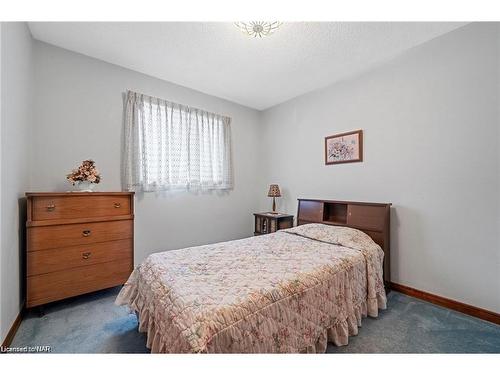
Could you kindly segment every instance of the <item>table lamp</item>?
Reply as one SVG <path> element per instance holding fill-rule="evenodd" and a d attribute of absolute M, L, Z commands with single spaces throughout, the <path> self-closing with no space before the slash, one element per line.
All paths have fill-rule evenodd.
<path fill-rule="evenodd" d="M 271 184 L 269 189 L 268 196 L 273 198 L 272 211 L 274 213 L 276 213 L 276 206 L 275 197 L 281 197 L 281 195 L 279 187 L 277 184 Z"/>

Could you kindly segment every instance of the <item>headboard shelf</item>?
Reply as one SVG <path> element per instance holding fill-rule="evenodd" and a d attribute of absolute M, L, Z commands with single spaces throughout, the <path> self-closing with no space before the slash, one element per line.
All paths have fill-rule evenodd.
<path fill-rule="evenodd" d="M 390 203 L 378 203 L 328 200 L 310 199 L 298 199 L 297 225 L 301 225 L 309 223 L 320 223 L 328 225 L 333 225 L 351 227 L 362 231 L 369 235 L 384 251 L 384 280 L 387 286 L 390 282 Z"/>
<path fill-rule="evenodd" d="M 345 224 L 347 223 L 347 214 L 348 204 L 346 203 L 327 202 L 323 202 L 324 206 L 323 207 L 323 221 L 327 222 Z"/>
<path fill-rule="evenodd" d="M 355 204 L 367 206 L 390 206 L 393 204 L 389 203 L 383 203 L 367 202 L 353 201 L 333 200 L 312 199 L 308 199 L 298 198 L 298 201 L 307 201 L 314 202 L 331 203 L 335 203 L 340 204 L 338 203 L 349 204 Z"/>

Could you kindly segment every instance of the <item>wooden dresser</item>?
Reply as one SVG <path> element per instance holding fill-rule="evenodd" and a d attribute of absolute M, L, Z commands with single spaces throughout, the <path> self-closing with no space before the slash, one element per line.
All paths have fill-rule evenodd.
<path fill-rule="evenodd" d="M 111 192 L 79 193 L 27 193 L 27 308 L 32 307 L 74 296 L 122 284 L 126 281 L 133 269 L 134 195 L 128 192 Z"/>

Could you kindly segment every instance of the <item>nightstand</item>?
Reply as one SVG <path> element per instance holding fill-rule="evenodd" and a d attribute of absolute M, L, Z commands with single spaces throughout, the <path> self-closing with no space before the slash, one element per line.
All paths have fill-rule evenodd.
<path fill-rule="evenodd" d="M 255 228 L 254 235 L 260 235 L 275 232 L 280 229 L 284 229 L 293 227 L 294 216 L 292 215 L 277 213 L 266 212 L 264 213 L 254 213 L 255 221 Z"/>

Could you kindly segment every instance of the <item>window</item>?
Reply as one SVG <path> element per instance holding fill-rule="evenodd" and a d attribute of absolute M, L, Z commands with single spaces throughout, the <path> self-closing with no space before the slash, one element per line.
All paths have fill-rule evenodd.
<path fill-rule="evenodd" d="M 125 112 L 125 138 L 124 175 L 125 189 L 133 191 L 154 191 L 174 189 L 193 189 L 200 190 L 232 188 L 231 152 L 230 139 L 230 118 L 145 95 L 128 91 Z"/>

